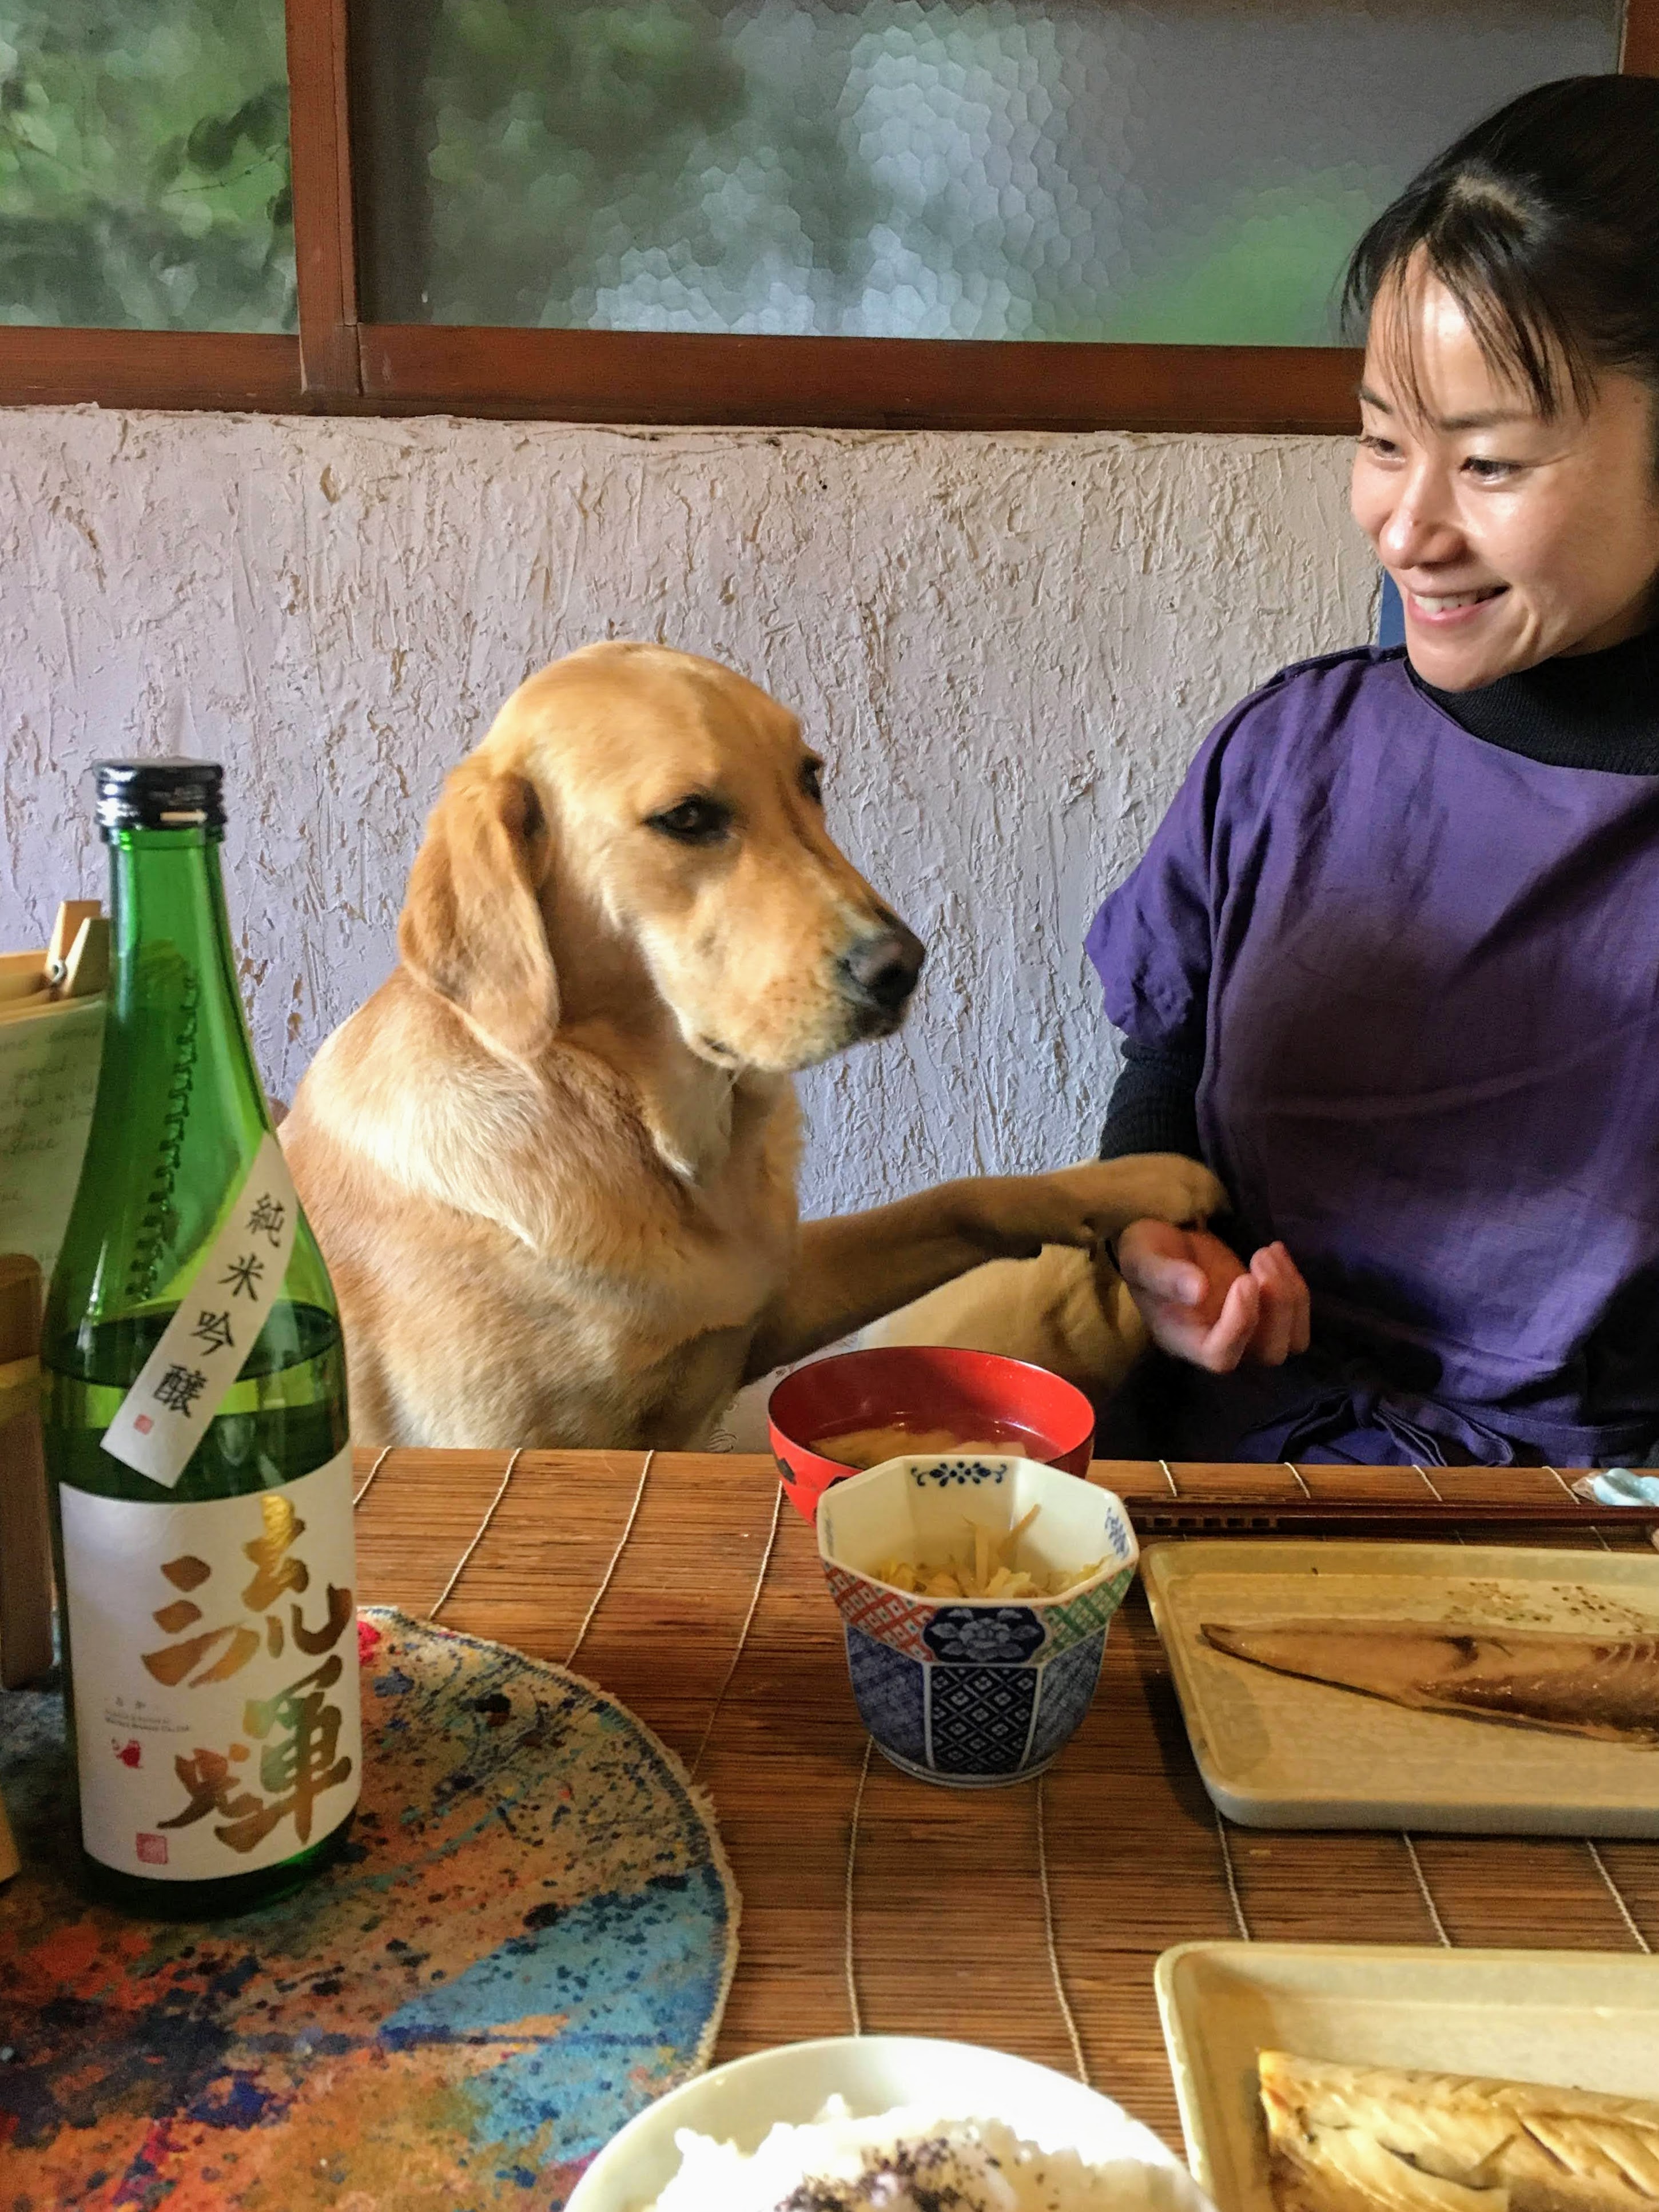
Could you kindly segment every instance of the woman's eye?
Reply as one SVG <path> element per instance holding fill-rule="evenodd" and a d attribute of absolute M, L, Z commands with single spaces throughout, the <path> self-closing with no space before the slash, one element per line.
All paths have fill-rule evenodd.
<path fill-rule="evenodd" d="M 1361 448 L 1378 459 L 1390 459 L 1398 457 L 1399 448 L 1394 441 L 1373 434 L 1363 434 L 1358 440 Z"/>
<path fill-rule="evenodd" d="M 800 787 L 806 797 L 814 804 L 822 805 L 822 764 L 815 762 L 808 762 L 803 765 L 800 778 Z"/>
<path fill-rule="evenodd" d="M 1516 463 L 1489 457 L 1470 456 L 1463 463 L 1464 470 L 1483 482 L 1497 482 L 1504 480 L 1514 474 L 1520 465 Z"/>
<path fill-rule="evenodd" d="M 647 826 L 678 842 L 693 845 L 704 845 L 720 841 L 731 828 L 732 810 L 717 800 L 694 795 L 648 818 Z"/>

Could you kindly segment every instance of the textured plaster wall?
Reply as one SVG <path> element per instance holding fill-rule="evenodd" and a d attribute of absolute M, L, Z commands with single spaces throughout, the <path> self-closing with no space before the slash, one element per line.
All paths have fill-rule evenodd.
<path fill-rule="evenodd" d="M 933 948 L 916 1012 L 904 1034 L 804 1079 L 813 1135 L 805 1193 L 812 1211 L 875 1200 L 952 1173 L 1054 1164 L 1091 1152 L 1113 1060 L 1079 945 L 1096 902 L 1132 866 L 1208 723 L 1233 698 L 1287 660 L 1364 638 L 1371 624 L 1374 568 L 1346 516 L 1341 441 L 1267 438 L 631 432 L 545 425 L 132 415 L 82 410 L 0 410 L 0 739 L 4 744 L 0 947 L 40 942 L 58 896 L 103 885 L 82 772 L 96 757 L 179 750 L 224 759 L 230 775 L 229 890 L 259 1049 L 272 1091 L 289 1096 L 316 1043 L 387 971 L 404 875 L 439 783 L 526 672 L 603 635 L 654 638 L 729 660 L 798 709 L 832 761 L 828 803 L 835 833 Z"/>

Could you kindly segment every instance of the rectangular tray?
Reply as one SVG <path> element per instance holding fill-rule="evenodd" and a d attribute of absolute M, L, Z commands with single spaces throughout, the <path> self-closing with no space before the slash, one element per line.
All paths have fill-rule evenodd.
<path fill-rule="evenodd" d="M 1371 1696 L 1281 1674 L 1212 1650 L 1199 1633 L 1203 1620 L 1334 1616 L 1589 1628 L 1615 1623 L 1659 1634 L 1659 1556 L 1492 1547 L 1261 1539 L 1184 1541 L 1151 1547 L 1142 1569 L 1153 1617 L 1167 1652 L 1194 1757 L 1210 1797 L 1227 1816 L 1247 1826 L 1315 1828 L 1364 1827 L 1619 1837 L 1659 1836 L 1659 1747 L 1597 1743 L 1471 1717 L 1411 1711 Z"/>
<path fill-rule="evenodd" d="M 1155 1972 L 1156 1989 L 1191 2171 L 1222 2212 L 1273 2212 L 1256 2085 L 1256 2057 L 1263 2047 L 1333 2061 L 1495 2076 L 1650 2098 L 1659 2075 L 1659 1963 L 1631 1954 L 1219 1942 L 1185 1943 L 1162 1954 Z"/>

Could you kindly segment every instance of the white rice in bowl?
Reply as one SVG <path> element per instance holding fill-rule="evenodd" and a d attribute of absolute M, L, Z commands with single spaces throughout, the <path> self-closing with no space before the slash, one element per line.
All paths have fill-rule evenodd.
<path fill-rule="evenodd" d="M 1140 2203 L 1144 2168 L 1090 2166 L 1073 2151 L 1046 2152 L 999 2120 L 940 2119 L 925 2106 L 902 2106 L 871 2118 L 853 2118 L 842 2098 L 832 2098 L 814 2124 L 775 2125 L 752 2154 L 685 2128 L 675 2134 L 683 2164 L 649 2212 L 1119 2212 Z"/>

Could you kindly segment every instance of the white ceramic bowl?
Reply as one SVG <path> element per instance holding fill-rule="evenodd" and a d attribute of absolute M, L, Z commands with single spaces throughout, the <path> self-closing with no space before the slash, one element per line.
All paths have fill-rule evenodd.
<path fill-rule="evenodd" d="M 863 2036 L 788 2045 L 726 2064 L 669 2094 L 630 2122 L 594 2160 L 568 2201 L 566 2212 L 644 2212 L 679 2169 L 676 2130 L 686 2128 L 752 2152 L 775 2124 L 812 2122 L 832 2094 L 842 2097 L 856 2118 L 908 2104 L 925 2105 L 936 2118 L 1000 2119 L 1048 2152 L 1072 2148 L 1093 2165 L 1122 2166 L 1121 2212 L 1214 2212 L 1207 2199 L 1158 2139 L 1115 2105 L 1074 2080 L 1021 2058 L 975 2045 L 916 2038 Z"/>

